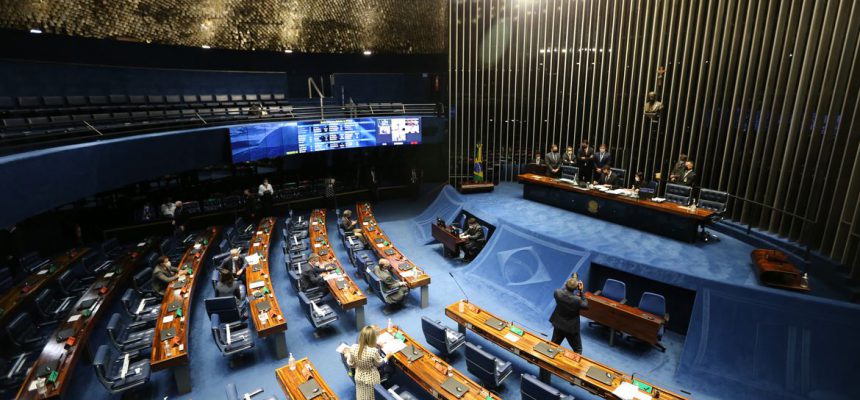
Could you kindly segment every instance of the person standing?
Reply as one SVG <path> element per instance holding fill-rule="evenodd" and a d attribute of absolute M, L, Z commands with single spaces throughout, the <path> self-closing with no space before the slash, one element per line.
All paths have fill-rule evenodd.
<path fill-rule="evenodd" d="M 376 329 L 372 326 L 366 326 L 361 329 L 358 339 L 358 343 L 343 349 L 342 353 L 345 357 L 348 366 L 354 369 L 354 378 L 356 386 L 356 400 L 375 400 L 375 395 L 373 386 L 382 382 L 378 368 L 383 362 L 387 361 L 390 355 L 382 356 L 377 346 L 377 341 L 378 335 Z"/>
<path fill-rule="evenodd" d="M 679 183 L 688 186 L 694 186 L 696 182 L 696 174 L 694 170 L 694 163 L 691 161 L 687 161 L 685 164 L 685 170 L 679 179 Z"/>
<path fill-rule="evenodd" d="M 273 194 L 274 194 L 273 188 L 268 179 L 264 179 L 262 183 L 258 188 L 258 195 L 261 201 L 262 215 L 267 216 L 272 215 Z"/>
<path fill-rule="evenodd" d="M 593 178 L 593 161 L 594 151 L 589 145 L 588 139 L 582 139 L 581 145 L 577 152 L 577 160 L 580 176 L 580 181 L 591 182 Z"/>
<path fill-rule="evenodd" d="M 594 171 L 602 171 L 603 167 L 608 166 L 612 166 L 613 159 L 612 155 L 608 150 L 607 144 L 600 144 L 598 152 L 594 154 Z"/>
<path fill-rule="evenodd" d="M 246 215 L 249 221 L 256 221 L 257 204 L 257 200 L 256 196 L 252 193 L 250 189 L 244 189 L 244 199 Z"/>
<path fill-rule="evenodd" d="M 577 279 L 572 277 L 565 282 L 564 287 L 555 290 L 554 295 L 556 306 L 549 320 L 553 327 L 553 331 L 551 341 L 556 344 L 560 345 L 566 338 L 571 346 L 573 351 L 580 354 L 582 353 L 582 347 L 580 331 L 580 310 L 588 309 L 588 303 L 584 296 L 583 286 L 582 282 Z"/>
<path fill-rule="evenodd" d="M 549 176 L 556 177 L 560 176 L 560 170 L 562 162 L 560 152 L 557 144 L 552 144 L 550 151 L 546 154 L 545 159 L 547 170 L 547 175 Z"/>
<path fill-rule="evenodd" d="M 686 170 L 685 166 L 687 161 L 688 155 L 681 153 L 678 161 L 671 170 L 669 178 L 669 182 L 673 183 L 677 183 Z"/>
<path fill-rule="evenodd" d="M 567 166 L 576 166 L 577 164 L 576 156 L 574 150 L 573 146 L 567 146 L 566 151 L 563 156 L 562 163 Z"/>

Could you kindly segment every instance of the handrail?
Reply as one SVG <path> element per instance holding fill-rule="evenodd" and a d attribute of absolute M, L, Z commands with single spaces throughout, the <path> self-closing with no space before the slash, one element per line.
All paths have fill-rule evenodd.
<path fill-rule="evenodd" d="M 316 84 L 312 77 L 308 77 L 308 83 L 309 99 L 313 99 L 313 93 L 312 89 L 316 90 L 317 93 L 320 97 L 320 108 L 321 118 L 325 119 L 324 110 L 324 100 L 325 96 L 321 90 Z"/>

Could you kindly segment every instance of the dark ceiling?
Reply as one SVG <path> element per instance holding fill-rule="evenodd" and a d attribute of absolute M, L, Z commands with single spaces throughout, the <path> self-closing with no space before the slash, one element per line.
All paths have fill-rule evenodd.
<path fill-rule="evenodd" d="M 45 33 L 105 39 L 112 39 L 186 46 L 249 50 L 293 51 L 311 53 L 360 53 L 367 50 L 377 53 L 402 54 L 437 54 L 446 52 L 447 34 L 447 0 L 87 0 L 0 0 L 0 28 L 23 30 L 38 29 Z"/>

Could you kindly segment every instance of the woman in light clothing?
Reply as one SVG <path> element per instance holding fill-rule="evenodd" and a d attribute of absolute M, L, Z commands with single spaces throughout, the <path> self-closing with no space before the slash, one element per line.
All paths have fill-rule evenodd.
<path fill-rule="evenodd" d="M 365 326 L 359 333 L 358 343 L 344 350 L 348 366 L 355 369 L 354 378 L 356 386 L 356 400 L 374 400 L 375 398 L 373 386 L 380 383 L 380 376 L 378 368 L 387 357 L 387 355 L 384 360 L 377 347 L 377 333 L 375 328 L 371 326 Z"/>

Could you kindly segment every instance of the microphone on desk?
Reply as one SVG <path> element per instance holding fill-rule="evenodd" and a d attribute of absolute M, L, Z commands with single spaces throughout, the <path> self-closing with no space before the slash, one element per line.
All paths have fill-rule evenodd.
<path fill-rule="evenodd" d="M 459 283 L 457 279 L 453 276 L 452 272 L 449 271 L 449 275 L 455 283 L 463 295 L 467 302 L 470 302 L 468 297 L 466 293 L 462 287 Z"/>

